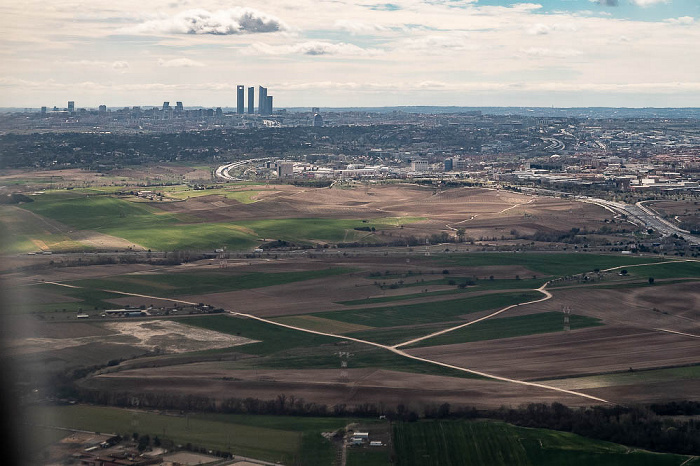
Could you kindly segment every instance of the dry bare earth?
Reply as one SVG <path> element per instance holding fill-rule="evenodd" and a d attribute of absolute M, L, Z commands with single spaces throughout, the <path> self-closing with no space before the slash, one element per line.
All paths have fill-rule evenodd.
<path fill-rule="evenodd" d="M 499 382 L 407 373 L 381 369 L 352 369 L 348 371 L 348 383 L 341 382 L 339 370 L 227 370 L 224 363 L 195 363 L 181 366 L 130 370 L 96 376 L 84 382 L 86 386 L 116 391 L 191 393 L 221 400 L 232 397 L 240 398 L 253 397 L 263 399 L 272 399 L 282 394 L 329 405 L 344 403 L 351 405 L 369 402 L 393 405 L 400 403 L 415 406 L 446 402 L 455 405 L 484 406 L 516 405 L 533 401 L 550 403 L 558 400 L 573 406 L 589 404 L 585 399 L 542 389 Z"/>
<path fill-rule="evenodd" d="M 192 215 L 199 221 L 211 221 L 215 222 L 283 218 L 365 218 L 392 217 L 423 217 L 427 220 L 406 225 L 401 231 L 391 234 L 403 236 L 413 235 L 422 236 L 443 231 L 452 231 L 457 228 L 466 228 L 471 236 L 495 236 L 508 235 L 513 227 L 519 226 L 525 234 L 537 231 L 568 231 L 571 227 L 571 219 L 576 217 L 579 228 L 598 229 L 603 220 L 610 217 L 608 212 L 597 206 L 565 200 L 533 197 L 510 192 L 479 188 L 457 188 L 435 193 L 433 189 L 406 185 L 396 186 L 376 186 L 369 189 L 311 189 L 283 185 L 270 188 L 260 188 L 256 203 L 246 204 L 217 195 L 199 197 L 176 203 L 158 204 L 159 208 L 173 212 Z"/>

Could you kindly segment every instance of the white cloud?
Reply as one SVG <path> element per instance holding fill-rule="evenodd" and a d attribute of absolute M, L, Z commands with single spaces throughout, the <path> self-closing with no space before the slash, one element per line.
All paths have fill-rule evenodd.
<path fill-rule="evenodd" d="M 118 70 L 124 70 L 128 68 L 129 68 L 129 63 L 125 61 L 116 61 L 111 64 L 111 68 Z"/>
<path fill-rule="evenodd" d="M 590 0 L 590 2 L 605 6 L 615 7 L 619 5 L 619 0 Z"/>
<path fill-rule="evenodd" d="M 347 31 L 353 34 L 364 34 L 371 33 L 380 32 L 388 30 L 388 28 L 377 24 L 373 24 L 359 21 L 354 21 L 342 19 L 340 20 L 336 20 L 334 24 L 334 28 L 342 30 Z"/>
<path fill-rule="evenodd" d="M 126 61 L 120 60 L 109 62 L 111 61 L 93 60 L 87 60 L 83 59 L 81 60 L 77 60 L 62 62 L 60 63 L 72 66 L 100 68 L 111 68 L 117 70 L 124 71 L 129 68 L 129 63 Z"/>
<path fill-rule="evenodd" d="M 577 56 L 582 54 L 582 52 L 578 50 L 572 49 L 555 49 L 536 47 L 529 48 L 520 50 L 524 55 L 535 57 L 567 58 Z"/>
<path fill-rule="evenodd" d="M 428 35 L 421 37 L 405 39 L 399 46 L 398 49 L 405 49 L 413 51 L 421 51 L 433 53 L 440 52 L 446 52 L 464 50 L 475 50 L 481 47 L 477 43 L 468 41 L 469 34 L 465 33 L 454 33 L 447 35 Z"/>
<path fill-rule="evenodd" d="M 170 17 L 146 21 L 138 25 L 123 29 L 122 32 L 130 33 L 173 34 L 196 34 L 229 35 L 276 32 L 290 29 L 286 24 L 276 17 L 255 9 L 243 7 L 236 7 L 231 9 L 209 11 L 205 9 L 194 9 L 185 11 Z"/>
<path fill-rule="evenodd" d="M 175 59 L 166 60 L 162 59 L 159 59 L 158 62 L 159 65 L 165 67 L 201 67 L 205 66 L 204 64 L 188 58 L 177 58 Z"/>
<path fill-rule="evenodd" d="M 324 41 L 308 41 L 295 44 L 285 45 L 272 45 L 261 43 L 252 44 L 252 50 L 248 51 L 249 54 L 261 53 L 269 55 L 278 55 L 299 54 L 315 56 L 323 55 L 367 56 L 380 54 L 384 51 L 377 49 L 367 49 L 348 43 L 335 43 Z"/>
<path fill-rule="evenodd" d="M 642 7 L 646 7 L 658 4 L 664 3 L 668 3 L 671 1 L 669 0 L 629 0 L 633 3 L 637 5 Z"/>
<path fill-rule="evenodd" d="M 665 20 L 667 23 L 681 25 L 691 25 L 695 23 L 695 19 L 693 17 L 689 16 L 681 16 L 683 17 L 674 18 L 670 18 Z"/>
<path fill-rule="evenodd" d="M 572 24 L 553 24 L 535 23 L 526 29 L 528 34 L 535 35 L 545 35 L 557 31 L 576 31 L 576 27 Z"/>

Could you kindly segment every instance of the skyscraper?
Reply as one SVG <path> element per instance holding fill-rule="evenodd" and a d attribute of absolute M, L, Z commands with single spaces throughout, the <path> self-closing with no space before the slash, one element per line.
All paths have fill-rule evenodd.
<path fill-rule="evenodd" d="M 67 108 L 68 112 L 73 113 L 74 113 L 75 109 L 75 106 L 74 101 L 68 101 L 68 105 Z"/>
<path fill-rule="evenodd" d="M 254 87 L 248 87 L 248 114 L 253 114 L 255 113 L 254 108 Z"/>
<path fill-rule="evenodd" d="M 258 112 L 261 116 L 266 114 L 267 99 L 267 88 L 260 86 L 259 85 L 258 106 Z"/>
<path fill-rule="evenodd" d="M 245 105 L 244 104 L 245 90 L 245 86 L 243 85 L 237 85 L 237 114 L 243 114 Z"/>
<path fill-rule="evenodd" d="M 266 96 L 266 100 L 265 113 L 267 115 L 272 115 L 273 111 L 273 96 L 269 95 L 270 96 Z"/>

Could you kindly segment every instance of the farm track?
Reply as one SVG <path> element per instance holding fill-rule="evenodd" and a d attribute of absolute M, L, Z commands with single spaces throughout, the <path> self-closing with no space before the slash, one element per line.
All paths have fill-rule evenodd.
<path fill-rule="evenodd" d="M 468 373 L 490 379 L 526 386 L 549 390 L 580 397 L 603 403 L 611 403 L 610 401 L 591 395 L 577 391 L 564 389 L 549 385 L 506 377 L 445 363 L 435 360 L 412 355 L 399 348 L 469 326 L 496 316 L 516 307 L 547 301 L 554 296 L 546 288 L 549 282 L 545 282 L 541 287 L 532 290 L 545 294 L 542 298 L 535 300 L 508 306 L 476 320 L 391 346 L 348 336 L 311 330 L 267 319 L 250 314 L 229 311 L 230 315 L 251 319 L 273 325 L 307 333 L 360 343 L 389 351 L 406 358 Z M 123 295 L 162 300 L 167 299 L 161 297 L 111 290 L 99 290 Z M 694 338 L 700 338 L 700 336 L 696 335 L 658 328 L 652 330 L 667 333 L 671 333 Z M 609 271 L 637 266 L 650 265 L 656 265 L 660 263 L 645 263 L 619 266 L 604 270 Z M 81 288 L 76 286 L 55 282 L 43 282 L 71 288 Z M 170 301 L 193 305 L 197 303 L 176 299 L 166 298 Z M 700 262 L 692 259 L 686 259 L 685 262 Z M 679 262 L 677 261 L 667 261 L 661 263 Z"/>

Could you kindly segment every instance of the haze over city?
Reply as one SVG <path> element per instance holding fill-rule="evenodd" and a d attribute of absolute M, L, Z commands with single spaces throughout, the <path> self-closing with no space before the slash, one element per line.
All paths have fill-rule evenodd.
<path fill-rule="evenodd" d="M 693 0 L 547 0 L 529 3 L 499 0 L 397 0 L 390 3 L 302 0 L 224 2 L 215 0 L 134 2 L 32 0 L 1 5 L 4 33 L 0 107 L 60 106 L 71 99 L 86 107 L 158 104 L 163 101 L 185 100 L 189 105 L 234 106 L 236 84 L 265 83 L 276 91 L 276 107 L 341 106 L 444 105 L 486 106 L 700 106 L 700 24 L 700 2 Z"/>

